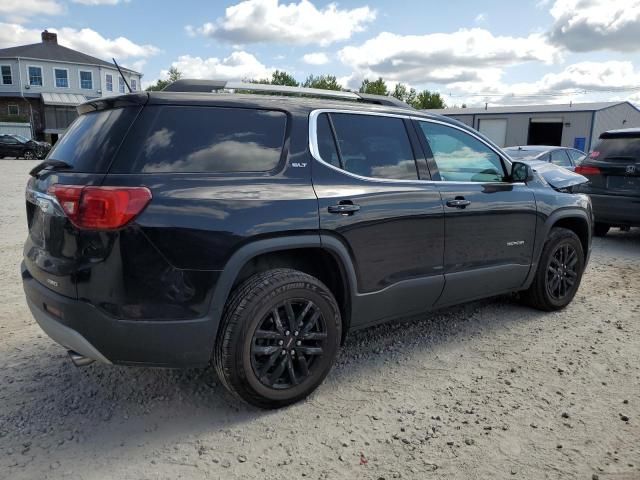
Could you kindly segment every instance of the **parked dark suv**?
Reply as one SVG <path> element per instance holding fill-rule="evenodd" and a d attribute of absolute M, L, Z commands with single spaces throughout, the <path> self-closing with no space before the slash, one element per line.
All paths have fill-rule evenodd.
<path fill-rule="evenodd" d="M 311 393 L 328 373 L 341 343 L 351 330 L 489 296 L 519 291 L 529 304 L 544 310 L 562 309 L 573 299 L 589 256 L 592 225 L 590 199 L 570 192 L 584 178 L 554 165 L 513 163 L 502 151 L 477 132 L 445 117 L 422 113 L 389 99 L 344 92 L 301 91 L 326 98 L 210 93 L 226 84 L 201 81 L 178 81 L 163 92 L 139 93 L 92 101 L 78 107 L 80 115 L 43 164 L 32 171 L 26 194 L 29 234 L 24 249 L 22 273 L 28 305 L 43 330 L 70 351 L 76 365 L 98 360 L 106 363 L 168 367 L 206 366 L 212 360 L 223 383 L 240 398 L 259 407 L 272 408 L 290 404 Z M 299 89 L 227 83 L 226 88 L 266 90 L 300 94 Z"/>
<path fill-rule="evenodd" d="M 45 157 L 51 147 L 47 142 L 40 142 L 21 136 L 23 135 L 5 134 L 0 134 L 0 158 L 11 157 L 29 159 L 40 159 Z"/>
<path fill-rule="evenodd" d="M 594 232 L 598 236 L 605 236 L 612 226 L 626 228 L 634 226 L 640 226 L 640 129 L 636 128 L 610 131 L 603 133 L 590 155 L 575 170 L 588 178 L 589 182 L 578 187 L 581 192 L 589 194 L 593 203 L 595 222 Z"/>

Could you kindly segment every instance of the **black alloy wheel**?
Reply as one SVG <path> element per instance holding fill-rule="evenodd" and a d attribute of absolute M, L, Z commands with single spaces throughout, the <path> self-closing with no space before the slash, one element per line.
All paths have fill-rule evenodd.
<path fill-rule="evenodd" d="M 555 250 L 551 256 L 547 268 L 546 285 L 548 293 L 551 298 L 560 301 L 571 292 L 578 278 L 579 273 L 576 269 L 578 265 L 578 253 L 570 243 L 561 243 Z"/>
<path fill-rule="evenodd" d="M 309 377 L 317 360 L 321 358 L 324 352 L 324 344 L 327 338 L 327 328 L 321 310 L 311 300 L 299 299 L 291 299 L 279 303 L 260 321 L 254 333 L 251 347 L 252 367 L 256 376 L 265 386 L 275 389 L 285 389 L 298 385 Z"/>

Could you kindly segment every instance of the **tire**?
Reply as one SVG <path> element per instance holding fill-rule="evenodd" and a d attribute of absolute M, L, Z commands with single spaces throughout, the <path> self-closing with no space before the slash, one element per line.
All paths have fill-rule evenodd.
<path fill-rule="evenodd" d="M 249 404 L 266 409 L 279 408 L 296 402 L 306 397 L 318 387 L 332 367 L 341 339 L 341 319 L 339 309 L 333 296 L 327 287 L 315 277 L 292 269 L 274 269 L 252 276 L 233 291 L 226 305 L 221 326 L 214 349 L 213 362 L 221 381 L 231 393 Z"/>
<path fill-rule="evenodd" d="M 23 158 L 29 160 L 37 159 L 35 153 L 31 150 L 26 150 L 23 154 Z"/>
<path fill-rule="evenodd" d="M 611 227 L 607 224 L 601 223 L 595 223 L 594 228 L 594 235 L 597 237 L 604 237 L 609 231 Z"/>
<path fill-rule="evenodd" d="M 523 296 L 526 303 L 535 308 L 545 311 L 552 311 L 559 310 L 567 306 L 573 299 L 579 287 L 584 269 L 585 259 L 581 242 L 573 231 L 563 228 L 552 228 L 544 247 L 538 263 L 537 271 L 532 284 Z"/>

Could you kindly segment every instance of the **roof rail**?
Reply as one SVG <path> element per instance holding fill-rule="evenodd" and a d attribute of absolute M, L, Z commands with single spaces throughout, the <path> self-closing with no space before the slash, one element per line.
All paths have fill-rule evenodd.
<path fill-rule="evenodd" d="M 194 79 L 180 79 L 166 86 L 162 91 L 173 92 L 195 92 L 212 93 L 224 90 L 239 90 L 297 95 L 308 95 L 316 97 L 342 99 L 360 101 L 368 103 L 405 108 L 413 108 L 402 101 L 390 96 L 376 95 L 352 92 L 321 89 L 264 84 L 226 81 Z"/>

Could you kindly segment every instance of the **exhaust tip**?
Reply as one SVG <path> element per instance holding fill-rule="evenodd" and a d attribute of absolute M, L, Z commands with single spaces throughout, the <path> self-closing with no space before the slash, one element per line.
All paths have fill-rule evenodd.
<path fill-rule="evenodd" d="M 91 358 L 82 355 L 72 350 L 68 350 L 68 354 L 73 364 L 77 367 L 82 367 L 87 366 L 94 362 L 95 360 Z"/>

